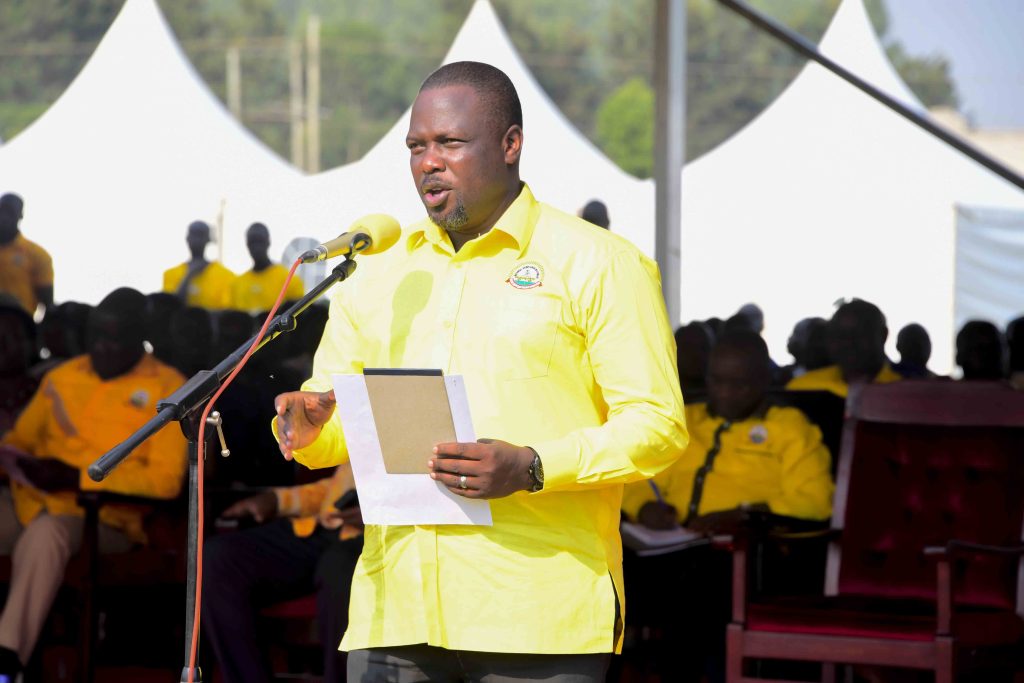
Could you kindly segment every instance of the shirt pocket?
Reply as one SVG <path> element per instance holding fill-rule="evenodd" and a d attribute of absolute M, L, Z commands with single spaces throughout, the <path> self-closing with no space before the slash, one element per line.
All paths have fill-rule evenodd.
<path fill-rule="evenodd" d="M 498 377 L 504 380 L 519 380 L 546 377 L 549 372 L 558 330 L 561 303 L 558 299 L 532 296 L 511 298 L 496 303 L 494 321 L 494 367 Z"/>

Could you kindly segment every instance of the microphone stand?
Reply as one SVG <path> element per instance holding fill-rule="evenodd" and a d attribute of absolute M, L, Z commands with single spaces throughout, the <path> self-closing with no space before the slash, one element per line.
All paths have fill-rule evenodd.
<path fill-rule="evenodd" d="M 130 436 L 91 464 L 88 469 L 88 476 L 96 482 L 101 481 L 142 443 L 170 422 L 177 421 L 188 442 L 188 483 L 189 489 L 185 640 L 184 661 L 180 682 L 187 683 L 190 679 L 195 683 L 201 683 L 201 668 L 190 669 L 191 639 L 194 623 L 196 596 L 196 569 L 198 546 L 198 445 L 199 419 L 206 403 L 219 388 L 221 384 L 240 362 L 257 338 L 257 333 L 220 362 L 211 370 L 201 370 L 168 397 L 157 403 L 157 414 Z M 258 350 L 283 333 L 296 329 L 298 316 L 307 309 L 333 285 L 349 278 L 357 266 L 352 254 L 347 256 L 344 261 L 337 265 L 326 278 L 285 311 L 275 317 L 257 346 Z M 219 423 L 219 418 L 212 414 L 207 421 L 216 427 Z"/>

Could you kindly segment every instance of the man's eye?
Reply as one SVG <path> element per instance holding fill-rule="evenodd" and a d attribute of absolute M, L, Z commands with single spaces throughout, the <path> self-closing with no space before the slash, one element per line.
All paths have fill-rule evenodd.
<path fill-rule="evenodd" d="M 443 141 L 444 146 L 448 148 L 461 146 L 464 142 L 463 140 L 455 139 L 447 139 Z"/>

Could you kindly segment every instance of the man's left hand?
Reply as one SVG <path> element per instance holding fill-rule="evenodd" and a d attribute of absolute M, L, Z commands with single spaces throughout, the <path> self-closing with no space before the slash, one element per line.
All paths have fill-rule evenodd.
<path fill-rule="evenodd" d="M 501 498 L 532 487 L 529 469 L 535 454 L 529 447 L 521 447 L 498 440 L 481 439 L 474 443 L 453 442 L 437 444 L 434 449 L 435 457 L 428 462 L 432 478 L 443 484 L 452 492 L 468 498 Z"/>

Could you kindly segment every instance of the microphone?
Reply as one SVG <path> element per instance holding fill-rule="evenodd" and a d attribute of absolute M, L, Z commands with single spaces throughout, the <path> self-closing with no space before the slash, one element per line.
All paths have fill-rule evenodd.
<path fill-rule="evenodd" d="M 299 258 L 304 263 L 313 263 L 340 256 L 361 253 L 369 255 L 385 251 L 396 243 L 401 233 L 400 225 L 396 219 L 386 214 L 370 214 L 354 221 L 347 231 L 339 236 L 303 253 Z"/>

